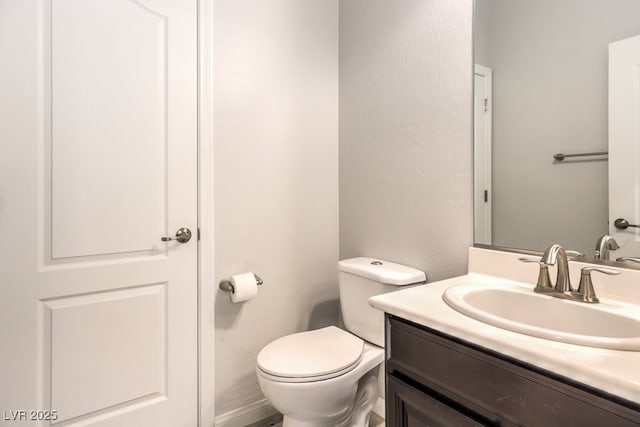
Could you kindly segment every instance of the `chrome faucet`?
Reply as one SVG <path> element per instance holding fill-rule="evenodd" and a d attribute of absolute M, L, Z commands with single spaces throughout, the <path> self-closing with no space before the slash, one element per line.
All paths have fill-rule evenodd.
<path fill-rule="evenodd" d="M 521 262 L 538 263 L 540 267 L 538 278 L 534 292 L 547 294 L 551 296 L 561 298 L 588 303 L 598 303 L 599 301 L 596 295 L 591 278 L 591 272 L 594 271 L 615 276 L 621 272 L 612 269 L 597 267 L 583 267 L 581 270 L 581 276 L 578 289 L 574 290 L 570 282 L 568 259 L 567 255 L 574 256 L 585 256 L 582 253 L 571 250 L 565 250 L 560 244 L 553 244 L 547 248 L 539 261 L 527 258 L 518 258 Z M 549 279 L 548 266 L 557 264 L 557 276 L 555 286 L 552 287 Z"/>
<path fill-rule="evenodd" d="M 620 248 L 618 244 L 614 238 L 607 234 L 605 234 L 598 239 L 596 244 L 594 258 L 596 259 L 609 260 L 609 250 L 616 250 Z"/>
<path fill-rule="evenodd" d="M 564 248 L 558 244 L 553 244 L 546 249 L 541 259 L 541 263 L 548 265 L 557 265 L 557 276 L 555 286 L 555 291 L 559 293 L 572 292 L 574 291 L 570 282 L 567 253 Z"/>

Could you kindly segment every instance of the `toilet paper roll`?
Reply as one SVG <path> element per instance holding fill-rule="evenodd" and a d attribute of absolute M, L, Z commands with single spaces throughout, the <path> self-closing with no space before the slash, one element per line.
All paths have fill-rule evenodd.
<path fill-rule="evenodd" d="M 257 295 L 257 284 L 256 279 L 253 273 L 250 272 L 231 276 L 230 281 L 234 287 L 234 291 L 230 295 L 232 302 L 234 303 L 246 301 L 255 298 Z"/>

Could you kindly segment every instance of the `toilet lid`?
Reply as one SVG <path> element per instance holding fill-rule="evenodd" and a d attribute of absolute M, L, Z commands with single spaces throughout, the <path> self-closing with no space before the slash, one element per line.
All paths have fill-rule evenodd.
<path fill-rule="evenodd" d="M 271 375 L 289 378 L 306 378 L 322 376 L 326 379 L 352 369 L 361 361 L 365 341 L 353 335 L 334 326 L 290 335 L 278 339 L 270 343 L 258 354 L 257 361 L 258 368 Z"/>

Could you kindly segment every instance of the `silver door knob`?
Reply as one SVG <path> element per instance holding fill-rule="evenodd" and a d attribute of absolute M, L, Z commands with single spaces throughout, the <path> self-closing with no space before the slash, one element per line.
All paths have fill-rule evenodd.
<path fill-rule="evenodd" d="M 632 224 L 629 223 L 626 219 L 622 218 L 619 218 L 614 221 L 614 225 L 617 229 L 624 230 L 628 228 L 629 227 L 640 228 L 640 225 Z"/>
<path fill-rule="evenodd" d="M 174 237 L 161 237 L 161 241 L 166 242 L 174 240 L 180 243 L 184 243 L 188 242 L 191 238 L 192 236 L 192 232 L 187 228 L 183 227 L 183 228 L 178 229 Z"/>

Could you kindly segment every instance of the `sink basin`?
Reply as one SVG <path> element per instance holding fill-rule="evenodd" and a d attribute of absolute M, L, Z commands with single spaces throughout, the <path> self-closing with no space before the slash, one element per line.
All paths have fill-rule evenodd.
<path fill-rule="evenodd" d="M 640 351 L 640 314 L 629 306 L 604 303 L 590 304 L 560 299 L 545 295 L 534 293 L 532 289 L 513 285 L 478 286 L 465 284 L 451 287 L 444 292 L 443 299 L 449 306 L 463 314 L 480 321 L 505 329 L 550 340 L 558 341 L 585 346 L 621 350 Z"/>

